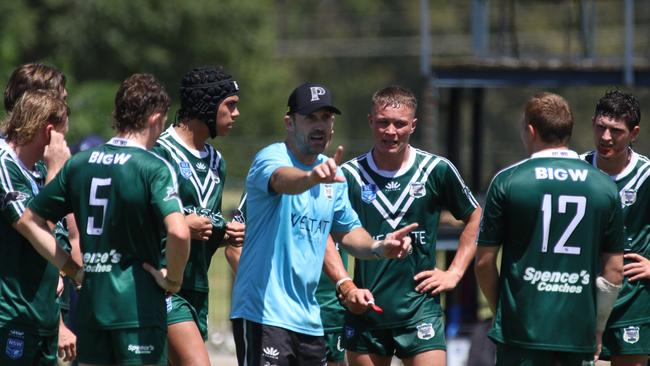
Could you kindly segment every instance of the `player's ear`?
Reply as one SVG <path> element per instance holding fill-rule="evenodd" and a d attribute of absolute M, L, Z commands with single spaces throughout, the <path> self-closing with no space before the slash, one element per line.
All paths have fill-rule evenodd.
<path fill-rule="evenodd" d="M 295 120 L 293 116 L 291 115 L 285 115 L 284 117 L 284 121 L 286 129 L 289 131 L 293 131 L 295 127 Z"/>
<path fill-rule="evenodd" d="M 412 121 L 412 125 L 410 134 L 411 134 L 415 131 L 417 123 L 417 118 L 414 118 Z"/>

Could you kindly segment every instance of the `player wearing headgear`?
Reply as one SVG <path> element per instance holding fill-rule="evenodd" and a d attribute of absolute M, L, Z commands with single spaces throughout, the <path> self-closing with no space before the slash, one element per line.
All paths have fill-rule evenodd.
<path fill-rule="evenodd" d="M 200 67 L 192 70 L 183 76 L 180 89 L 180 109 L 174 122 L 159 138 L 153 150 L 164 158 L 174 167 L 179 183 L 179 194 L 184 206 L 185 219 L 190 229 L 192 239 L 190 255 L 184 275 L 183 286 L 179 293 L 167 298 L 169 361 L 171 365 L 209 365 L 209 359 L 204 342 L 207 338 L 208 296 L 209 287 L 208 272 L 212 256 L 224 239 L 242 241 L 243 225 L 235 222 L 226 224 L 222 216 L 221 206 L 223 189 L 226 176 L 226 164 L 219 151 L 207 142 L 208 138 L 227 135 L 238 116 L 239 88 L 236 81 L 220 67 Z"/>
<path fill-rule="evenodd" d="M 611 358 L 612 366 L 646 365 L 650 351 L 650 250 L 650 159 L 634 151 L 631 146 L 639 136 L 641 115 L 639 101 L 632 95 L 616 90 L 607 93 L 598 101 L 592 121 L 596 149 L 583 155 L 584 159 L 609 175 L 617 186 L 625 222 L 625 248 L 624 281 L 603 336 L 603 356 Z"/>

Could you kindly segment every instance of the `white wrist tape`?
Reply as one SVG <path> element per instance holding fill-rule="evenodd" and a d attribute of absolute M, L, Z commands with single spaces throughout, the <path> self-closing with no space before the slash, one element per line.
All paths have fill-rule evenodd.
<path fill-rule="evenodd" d="M 348 281 L 352 281 L 353 280 L 349 277 L 344 277 L 336 282 L 335 286 L 335 290 L 338 292 L 340 287 L 344 282 Z"/>
<path fill-rule="evenodd" d="M 607 321 L 618 295 L 621 285 L 615 285 L 608 281 L 603 276 L 598 276 L 596 279 L 596 298 L 597 304 L 596 331 L 601 332 L 605 329 Z"/>

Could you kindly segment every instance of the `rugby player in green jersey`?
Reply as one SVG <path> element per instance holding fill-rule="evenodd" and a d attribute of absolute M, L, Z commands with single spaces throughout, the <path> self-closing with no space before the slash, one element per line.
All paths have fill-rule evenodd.
<path fill-rule="evenodd" d="M 55 67 L 38 63 L 27 63 L 17 67 L 12 73 L 4 91 L 5 112 L 10 113 L 16 103 L 26 91 L 42 89 L 56 91 L 62 99 L 67 100 L 67 91 L 65 87 L 66 81 L 65 75 Z M 76 336 L 66 325 L 64 321 L 69 309 L 69 291 L 73 286 L 68 278 L 60 278 L 57 290 L 59 296 L 61 308 L 61 320 L 59 325 L 58 348 L 59 357 L 64 361 L 70 361 L 76 357 Z M 81 257 L 79 247 L 78 234 L 73 215 L 69 215 L 55 226 L 55 234 L 60 243 L 68 247 L 77 263 L 81 263 Z M 50 172 L 50 179 L 54 176 L 55 172 Z"/>
<path fill-rule="evenodd" d="M 31 246 L 26 238 L 16 228 L 17 222 L 25 212 L 25 208 L 43 186 L 59 171 L 70 154 L 64 139 L 68 126 L 67 105 L 58 92 L 53 90 L 28 90 L 23 93 L 14 104 L 10 106 L 12 110 L 3 124 L 4 140 L 0 140 L 0 211 L 2 215 L 0 231 L 3 241 L 0 251 L 2 274 L 0 297 L 0 343 L 4 348 L 0 355 L 0 365 L 55 365 L 57 360 L 57 338 L 61 315 L 56 293 L 59 277 L 57 269 L 42 258 Z"/>
<path fill-rule="evenodd" d="M 367 288 L 373 295 L 377 305 L 383 308 L 383 313 L 368 311 L 360 315 L 349 313 L 345 315 L 344 342 L 350 365 L 390 365 L 393 356 L 400 358 L 406 365 L 444 365 L 446 358 L 443 315 L 438 294 L 456 287 L 474 256 L 476 235 L 481 211 L 477 202 L 451 162 L 444 158 L 415 148 L 408 143 L 416 125 L 417 100 L 411 91 L 398 86 L 390 86 L 374 92 L 368 122 L 375 141 L 372 150 L 344 164 L 342 168 L 348 183 L 348 196 L 363 225 L 376 240 L 395 230 L 412 223 L 419 223 L 419 228 L 411 233 L 413 251 L 407 258 L 401 260 L 385 259 L 374 261 L 355 259 L 354 283 L 361 288 Z M 465 223 L 454 260 L 446 271 L 436 267 L 436 238 L 440 215 L 443 209 L 447 209 L 458 219 Z M 349 281 L 340 283 L 339 291 L 347 285 Z"/>
<path fill-rule="evenodd" d="M 135 74 L 122 82 L 115 98 L 114 125 L 118 134 L 105 144 L 76 154 L 63 167 L 57 175 L 30 204 L 16 226 L 42 255 L 76 279 L 83 279 L 77 310 L 78 358 L 81 365 L 148 364 L 166 365 L 166 324 L 165 293 L 179 292 L 189 251 L 189 231 L 184 219 L 175 175 L 172 167 L 165 160 L 149 151 L 162 131 L 171 101 L 164 88 L 151 74 Z M 68 254 L 57 246 L 45 223 L 45 219 L 55 221 L 73 211 L 80 229 L 80 240 L 83 257 L 83 271 L 76 267 Z M 162 269 L 161 241 L 164 234 L 167 238 L 165 246 L 166 269 Z"/>
<path fill-rule="evenodd" d="M 618 298 L 611 313 L 603 339 L 603 356 L 611 358 L 613 366 L 647 365 L 650 349 L 650 259 L 650 162 L 648 158 L 637 153 L 631 147 L 639 135 L 641 114 L 638 100 L 632 95 L 616 90 L 605 94 L 597 103 L 592 121 L 596 149 L 583 155 L 584 159 L 610 176 L 617 187 L 623 212 L 625 225 L 625 248 L 624 281 Z"/>
<path fill-rule="evenodd" d="M 179 183 L 179 195 L 183 203 L 185 216 L 192 238 L 189 260 L 185 270 L 182 290 L 167 298 L 167 311 L 169 364 L 176 366 L 186 365 L 198 366 L 210 364 L 207 350 L 204 342 L 208 335 L 208 271 L 212 257 L 222 243 L 243 242 L 244 225 L 236 222 L 225 223 L 221 209 L 222 196 L 226 175 L 226 164 L 220 152 L 207 142 L 209 138 L 227 135 L 238 117 L 239 88 L 237 82 L 220 67 L 198 67 L 185 74 L 181 82 L 180 95 L 181 107 L 177 115 L 177 119 L 159 138 L 153 151 L 163 157 L 174 167 Z"/>
<path fill-rule="evenodd" d="M 541 93 L 530 98 L 525 105 L 521 125 L 523 143 L 532 156 L 497 173 L 489 187 L 480 228 L 475 268 L 478 282 L 496 317 L 488 335 L 497 345 L 496 365 L 593 365 L 599 351 L 602 332 L 622 282 L 623 250 L 622 213 L 616 187 L 604 173 L 580 160 L 578 154 L 568 148 L 573 125 L 573 117 L 567 102 L 557 94 Z M 497 258 L 500 248 L 502 252 L 500 275 L 497 269 Z"/>

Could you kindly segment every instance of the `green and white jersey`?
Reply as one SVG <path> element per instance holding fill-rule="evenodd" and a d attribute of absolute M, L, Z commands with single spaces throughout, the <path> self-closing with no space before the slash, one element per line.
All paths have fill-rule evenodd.
<path fill-rule="evenodd" d="M 611 177 L 617 186 L 624 217 L 625 231 L 625 253 L 637 253 L 646 258 L 650 259 L 650 159 L 631 150 L 631 158 L 627 167 L 619 174 Z M 631 283 L 625 278 L 617 301 L 608 321 L 608 327 L 621 327 L 631 325 L 637 325 L 650 322 L 650 281 L 642 280 Z M 581 156 L 587 161 L 596 167 L 596 152 L 592 151 Z M 625 263 L 632 262 L 625 259 Z"/>
<path fill-rule="evenodd" d="M 179 196 L 184 206 L 184 214 L 196 213 L 198 215 L 209 217 L 213 223 L 213 233 L 209 241 L 205 241 L 192 239 L 190 254 L 185 270 L 182 289 L 203 292 L 209 292 L 208 272 L 212 257 L 224 237 L 225 225 L 221 210 L 222 197 L 226 171 L 225 162 L 222 158 L 220 153 L 209 144 L 205 144 L 204 150 L 200 151 L 190 148 L 182 140 L 171 125 L 160 137 L 152 150 L 167 160 L 174 168 L 179 184 Z"/>
<path fill-rule="evenodd" d="M 557 149 L 539 152 L 520 162 L 497 173 L 489 187 L 479 233 L 478 246 L 503 246 L 497 310 L 494 324 L 488 335 L 495 341 L 524 348 L 568 352 L 592 352 L 595 348 L 596 299 L 594 282 L 601 269 L 601 253 L 606 252 L 623 252 L 622 213 L 616 187 L 606 175 L 580 159 L 574 151 Z"/>
<path fill-rule="evenodd" d="M 107 143 L 74 155 L 56 176 L 29 205 L 34 212 L 50 221 L 57 221 L 69 212 L 74 212 L 80 234 L 80 242 L 83 255 L 84 277 L 78 303 L 77 324 L 90 329 L 117 329 L 166 325 L 165 293 L 141 265 L 147 262 L 155 268 L 161 268 L 161 241 L 164 234 L 164 218 L 173 213 L 182 211 L 175 174 L 171 165 L 159 156 L 128 140 L 114 137 Z"/>
<path fill-rule="evenodd" d="M 58 280 L 58 270 L 36 252 L 28 240 L 15 230 L 12 226 L 21 216 L 29 203 L 39 192 L 46 176 L 45 166 L 39 163 L 32 170 L 25 167 L 4 139 L 0 139 L 0 212 L 2 219 L 0 223 L 0 236 L 2 240 L 0 246 L 0 328 L 10 328 L 14 325 L 38 335 L 49 336 L 57 333 L 60 312 L 56 294 Z"/>
<path fill-rule="evenodd" d="M 346 314 L 346 324 L 367 329 L 382 329 L 407 326 L 416 323 L 424 318 L 441 314 L 439 297 L 415 291 L 414 275 L 422 271 L 436 268 L 436 240 L 440 214 L 443 209 L 447 209 L 458 219 L 466 219 L 479 205 L 451 162 L 440 157 L 409 146 L 409 161 L 403 168 L 395 172 L 381 171 L 373 160 L 372 151 L 351 160 L 342 166 L 348 185 L 349 198 L 364 228 L 376 239 L 382 239 L 388 234 L 411 223 L 418 223 L 419 227 L 411 233 L 413 253 L 403 259 L 362 260 L 356 259 L 354 281 L 361 288 L 367 288 L 373 293 L 376 303 L 385 310 L 381 315 L 371 312 L 360 315 Z"/>

